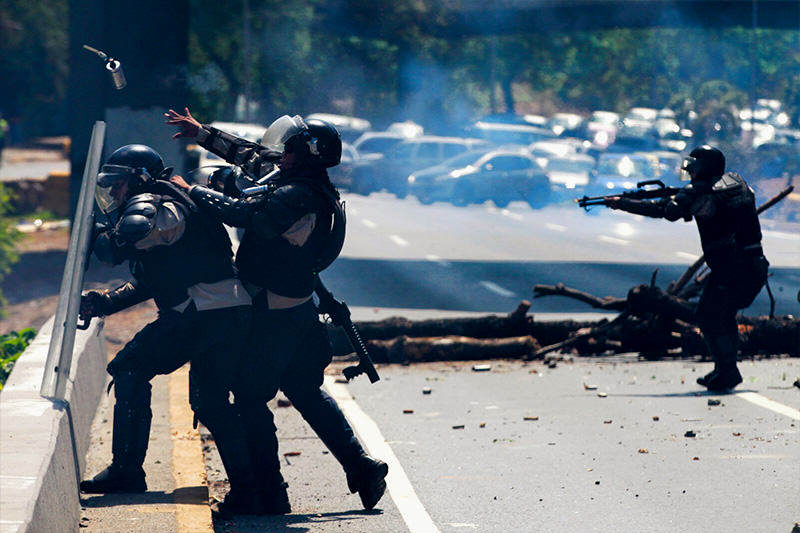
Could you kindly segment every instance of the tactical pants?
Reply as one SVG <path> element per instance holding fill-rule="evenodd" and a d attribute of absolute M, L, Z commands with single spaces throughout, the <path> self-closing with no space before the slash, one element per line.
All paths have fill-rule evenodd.
<path fill-rule="evenodd" d="M 155 375 L 171 373 L 190 360 L 190 402 L 196 416 L 213 434 L 232 486 L 237 485 L 253 486 L 254 478 L 241 421 L 229 400 L 229 393 L 242 353 L 241 349 L 249 329 L 250 307 L 246 306 L 197 312 L 191 304 L 185 312 L 161 311 L 157 319 L 146 326 L 116 355 L 107 368 L 114 380 L 116 402 L 114 408 L 114 421 L 112 447 L 113 463 L 127 469 L 141 468 L 147 451 L 151 421 L 151 380 Z"/>
<path fill-rule="evenodd" d="M 696 312 L 698 324 L 703 334 L 715 363 L 722 366 L 736 365 L 738 352 L 738 330 L 736 315 L 738 310 L 750 306 L 767 280 L 768 261 L 762 256 L 730 270 L 712 272 L 700 298 Z"/>
<path fill-rule="evenodd" d="M 283 482 L 278 455 L 278 444 L 273 415 L 265 403 L 274 397 L 280 388 L 347 472 L 357 468 L 359 459 L 365 452 L 335 401 L 321 388 L 324 370 L 333 357 L 325 326 L 319 320 L 316 306 L 310 301 L 297 307 L 285 310 L 271 310 L 254 307 L 253 324 L 247 351 L 247 360 L 242 363 L 243 372 L 234 392 L 235 402 L 245 424 L 251 455 L 256 463 L 257 472 L 267 491 Z"/>

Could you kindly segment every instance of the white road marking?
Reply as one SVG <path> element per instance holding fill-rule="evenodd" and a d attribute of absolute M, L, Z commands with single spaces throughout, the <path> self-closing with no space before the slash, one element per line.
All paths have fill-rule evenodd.
<path fill-rule="evenodd" d="M 386 441 L 375 422 L 360 408 L 344 384 L 336 383 L 334 376 L 325 376 L 324 387 L 335 400 L 355 429 L 371 455 L 379 458 L 389 464 L 389 472 L 386 478 L 387 487 L 394 502 L 410 531 L 416 533 L 420 532 L 439 533 L 439 530 L 417 496 L 399 461 Z"/>
<path fill-rule="evenodd" d="M 768 230 L 762 230 L 762 234 L 765 236 L 789 240 L 800 240 L 800 234 L 797 234 L 784 232 Z"/>
<path fill-rule="evenodd" d="M 374 228 L 378 225 L 376 223 L 368 219 L 361 219 L 361 222 L 366 226 L 369 228 Z"/>
<path fill-rule="evenodd" d="M 598 240 L 609 243 L 621 245 L 625 245 L 626 246 L 630 244 L 630 241 L 623 239 L 621 239 L 604 235 L 599 235 Z"/>
<path fill-rule="evenodd" d="M 502 296 L 507 297 L 516 297 L 515 293 L 504 288 L 490 281 L 484 281 L 486 280 L 480 282 L 480 285 L 490 291 Z"/>
<path fill-rule="evenodd" d="M 697 255 L 685 252 L 679 251 L 674 253 L 676 254 L 675 255 L 682 258 L 689 259 L 693 261 L 695 261 L 700 258 Z"/>
<path fill-rule="evenodd" d="M 735 395 L 756 405 L 797 420 L 800 420 L 800 410 L 795 409 L 777 402 L 759 394 L 752 392 L 738 392 Z"/>
<path fill-rule="evenodd" d="M 523 220 L 523 216 L 520 214 L 512 212 L 507 209 L 501 209 L 501 214 L 508 217 L 519 221 Z"/>
<path fill-rule="evenodd" d="M 405 247 L 409 245 L 408 241 L 407 241 L 401 237 L 393 234 L 393 235 L 388 236 L 393 242 L 399 246 L 401 246 Z"/>
<path fill-rule="evenodd" d="M 551 223 L 546 223 L 545 226 L 546 228 L 554 231 L 565 232 L 567 229 L 567 227 L 559 224 Z"/>
<path fill-rule="evenodd" d="M 440 265 L 440 266 L 447 267 L 451 266 L 451 263 L 445 260 L 444 260 L 438 256 L 433 254 L 428 254 L 425 258 L 429 261 L 434 262 Z"/>

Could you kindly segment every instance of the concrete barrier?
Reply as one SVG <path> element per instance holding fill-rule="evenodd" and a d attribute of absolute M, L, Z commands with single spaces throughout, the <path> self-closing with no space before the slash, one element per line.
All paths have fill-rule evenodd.
<path fill-rule="evenodd" d="M 43 398 L 39 394 L 53 323 L 53 317 L 43 327 L 17 362 L 0 396 L 0 533 L 23 532 L 56 532 L 78 531 L 80 508 L 77 482 L 85 468 L 85 457 L 90 441 L 90 429 L 106 380 L 105 368 L 107 363 L 105 340 L 102 331 L 102 320 L 95 319 L 87 331 L 77 331 L 69 383 L 65 391 L 69 408 Z M 76 477 L 73 452 L 73 437 L 70 427 L 70 411 L 74 430 L 74 439 L 80 471 Z"/>

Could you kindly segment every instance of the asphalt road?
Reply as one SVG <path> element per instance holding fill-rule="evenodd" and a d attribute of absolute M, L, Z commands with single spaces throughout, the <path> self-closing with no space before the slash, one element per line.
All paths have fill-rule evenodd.
<path fill-rule="evenodd" d="M 704 531 L 790 531 L 800 516 L 800 392 L 792 383 L 800 374 L 800 359 L 792 358 L 742 363 L 745 381 L 735 395 L 706 395 L 694 381 L 711 365 L 684 361 L 641 362 L 631 355 L 613 359 L 562 361 L 553 369 L 540 362 L 490 361 L 491 371 L 473 372 L 475 362 L 380 366 L 381 381 L 372 385 L 363 376 L 346 385 L 329 376 L 325 386 L 336 397 L 370 452 L 390 463 L 389 489 L 373 514 L 359 511 L 359 502 L 344 489 L 341 470 L 293 409 L 275 408 L 284 463 L 294 514 L 284 517 L 245 519 L 215 525 L 217 531 L 476 531 L 485 532 L 532 531 Z M 561 282 L 597 294 L 623 296 L 630 286 L 648 281 L 657 266 L 660 286 L 679 276 L 700 253 L 695 227 L 605 211 L 587 214 L 569 205 L 535 211 L 520 203 L 501 210 L 490 204 L 460 208 L 442 204 L 422 207 L 414 198 L 399 200 L 385 193 L 368 196 L 346 195 L 349 230 L 344 253 L 323 276 L 335 294 L 353 306 L 355 319 L 400 314 L 419 318 L 513 309 L 519 299 L 530 298 L 533 284 Z M 797 226 L 763 221 L 766 252 L 774 267 L 772 283 L 777 313 L 798 313 L 800 238 Z M 532 312 L 550 318 L 592 310 L 563 298 L 533 300 Z M 747 313 L 763 313 L 768 307 L 764 296 Z"/>
<path fill-rule="evenodd" d="M 571 205 L 558 205 L 535 211 L 519 201 L 502 210 L 490 203 L 462 208 L 440 203 L 425 207 L 412 198 L 399 200 L 388 194 L 373 194 L 368 197 L 347 194 L 348 237 L 341 257 L 322 275 L 331 288 L 351 305 L 387 308 L 409 308 L 505 312 L 514 308 L 520 299 L 531 299 L 534 284 L 553 284 L 557 282 L 601 296 L 610 295 L 624 297 L 630 287 L 650 281 L 653 271 L 658 268 L 657 282 L 661 287 L 678 278 L 701 253 L 695 223 L 673 223 L 600 208 L 588 213 Z M 764 248 L 773 270 L 770 285 L 776 299 L 776 314 L 796 314 L 800 309 L 797 298 L 800 287 L 800 225 L 763 220 Z M 551 297 L 534 300 L 531 313 L 592 311 L 587 305 L 566 298 Z M 747 314 L 768 314 L 770 301 L 764 290 Z"/>

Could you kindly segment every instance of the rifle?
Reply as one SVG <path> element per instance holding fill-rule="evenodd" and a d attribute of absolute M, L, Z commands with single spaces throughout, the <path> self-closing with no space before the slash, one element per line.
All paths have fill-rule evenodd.
<path fill-rule="evenodd" d="M 324 285 L 318 275 L 314 291 L 319 299 L 318 309 L 320 313 L 329 315 L 332 323 L 336 326 L 342 327 L 359 359 L 359 364 L 344 368 L 343 373 L 348 381 L 362 373 L 366 373 L 372 383 L 377 382 L 380 378 L 356 327 L 350 319 L 350 311 L 346 303 L 337 301 L 332 294 Z"/>
<path fill-rule="evenodd" d="M 591 206 L 606 205 L 607 200 L 614 197 L 624 198 L 637 200 L 646 199 L 664 198 L 672 196 L 681 190 L 680 188 L 665 186 L 661 180 L 656 179 L 643 181 L 637 183 L 637 189 L 609 195 L 592 197 L 585 196 L 575 199 L 576 204 L 588 211 Z M 648 185 L 655 185 L 655 188 L 647 188 Z"/>

